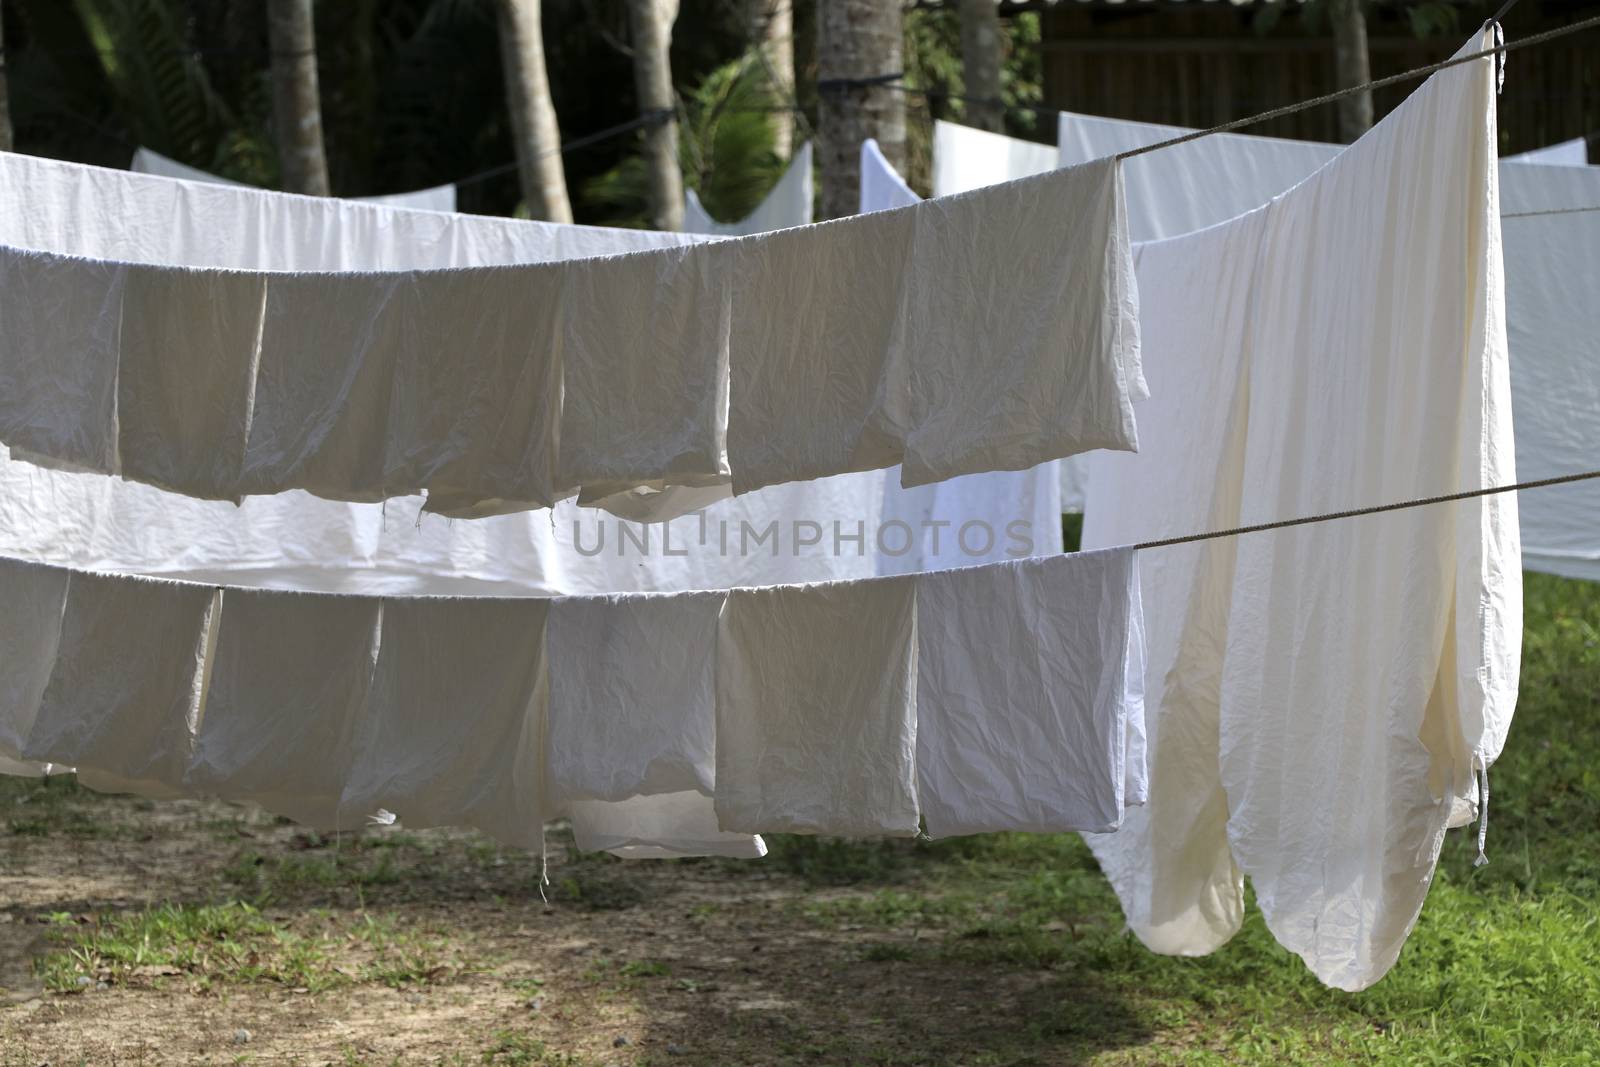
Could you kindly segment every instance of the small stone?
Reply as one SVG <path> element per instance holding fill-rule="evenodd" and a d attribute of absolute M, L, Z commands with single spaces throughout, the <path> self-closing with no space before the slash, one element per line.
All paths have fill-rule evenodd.
<path fill-rule="evenodd" d="M 543 1002 L 542 997 L 533 997 L 526 1002 L 526 1007 L 531 1011 L 541 1011 Z"/>
<path fill-rule="evenodd" d="M 669 1043 L 666 1047 L 666 1051 L 669 1056 L 681 1056 L 686 1054 L 687 1050 L 683 1047 L 677 1044 Z"/>
<path fill-rule="evenodd" d="M 253 1036 L 249 1030 L 244 1028 L 240 1028 L 235 1030 L 232 1036 L 232 1040 L 234 1044 L 239 1045 L 247 1044 L 251 1041 Z"/>
<path fill-rule="evenodd" d="M 631 1045 L 631 1040 L 625 1036 L 619 1035 L 613 1040 L 613 1048 L 621 1048 Z"/>
<path fill-rule="evenodd" d="M 76 979 L 76 985 L 81 988 L 89 986 L 92 981 L 87 975 L 79 975 Z"/>
<path fill-rule="evenodd" d="M 102 980 L 97 982 L 96 983 L 96 989 L 101 991 L 109 989 L 110 987 L 108 982 Z"/>

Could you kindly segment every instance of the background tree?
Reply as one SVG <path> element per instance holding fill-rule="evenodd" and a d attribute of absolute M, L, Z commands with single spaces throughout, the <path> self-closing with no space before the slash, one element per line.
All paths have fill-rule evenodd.
<path fill-rule="evenodd" d="M 502 68 L 524 202 L 532 218 L 564 223 L 573 221 L 560 150 L 560 135 L 545 63 L 540 0 L 498 0 Z"/>
<path fill-rule="evenodd" d="M 654 116 L 644 128 L 643 151 L 649 183 L 650 223 L 658 230 L 681 230 L 683 213 L 683 187 L 678 156 L 678 129 L 670 59 L 671 30 L 678 13 L 678 0 L 628 0 L 637 101 L 640 114 Z"/>
<path fill-rule="evenodd" d="M 291 192 L 325 196 L 331 191 L 323 137 L 314 26 L 311 0 L 269 0 L 268 14 L 275 124 L 283 186 Z"/>
<path fill-rule="evenodd" d="M 1343 89 L 1371 82 L 1370 64 L 1365 16 L 1359 0 L 1330 0 L 1329 12 L 1335 48 L 1336 88 Z M 1374 119 L 1373 100 L 1370 92 L 1361 92 L 1338 101 L 1339 129 L 1341 140 L 1352 143 L 1371 127 Z"/>
<path fill-rule="evenodd" d="M 962 66 L 965 85 L 967 123 L 978 128 L 999 133 L 1004 129 L 1005 112 L 1001 96 L 1001 72 L 1002 54 L 1000 22 L 996 0 L 960 0 Z"/>
<path fill-rule="evenodd" d="M 868 136 L 876 139 L 890 164 L 901 169 L 904 164 L 906 132 L 905 94 L 897 84 L 864 84 L 860 82 L 902 73 L 903 40 L 902 9 L 899 0 L 817 0 L 818 106 L 817 155 L 821 171 L 821 218 L 828 219 L 854 214 L 859 207 L 859 146 Z"/>
<path fill-rule="evenodd" d="M 751 39 L 770 85 L 773 108 L 770 121 L 773 137 L 773 148 L 779 157 L 786 159 L 793 153 L 795 116 L 790 106 L 795 100 L 794 6 L 792 0 L 746 0 Z"/>

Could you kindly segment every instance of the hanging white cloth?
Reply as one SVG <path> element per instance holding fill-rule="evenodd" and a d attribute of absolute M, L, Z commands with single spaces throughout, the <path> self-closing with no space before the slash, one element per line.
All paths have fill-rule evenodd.
<path fill-rule="evenodd" d="M 912 836 L 919 830 L 915 761 L 916 623 L 914 578 L 891 578 L 859 582 L 730 591 L 721 617 L 716 658 L 716 758 L 715 811 L 724 830 L 750 833 L 778 831 L 849 836 Z"/>
<path fill-rule="evenodd" d="M 263 592 L 235 589 L 225 591 L 209 673 L 209 683 L 193 756 L 182 781 L 187 792 L 258 804 L 269 811 L 320 830 L 355 829 L 362 823 L 339 821 L 340 798 L 355 759 L 355 733 L 368 702 L 379 643 L 381 606 L 380 598 Z"/>
<path fill-rule="evenodd" d="M 730 223 L 718 222 L 706 211 L 695 190 L 685 191 L 683 232 L 718 236 L 743 236 L 808 224 L 813 220 L 814 191 L 813 186 L 813 148 L 811 142 L 805 142 L 796 149 L 782 176 L 754 210 L 744 218 Z"/>
<path fill-rule="evenodd" d="M 1475 798 L 1473 772 L 1498 756 L 1516 697 L 1522 590 L 1514 498 L 1498 497 L 1143 553 L 1142 589 L 1149 612 L 1150 803 L 1115 834 L 1090 839 L 1142 940 L 1164 953 L 1203 954 L 1232 936 L 1243 912 L 1241 872 L 1250 876 L 1270 930 L 1330 986 L 1363 989 L 1388 971 L 1419 914 L 1446 826 L 1464 820 Z M 1144 404 L 1145 450 L 1130 461 L 1095 457 L 1084 542 L 1102 546 L 1511 482 L 1513 467 L 1494 150 L 1495 64 L 1487 59 L 1438 73 L 1353 147 L 1269 205 L 1206 231 L 1143 246 L 1137 255 L 1152 398 Z M 1487 30 L 1466 51 L 1492 46 Z"/>
<path fill-rule="evenodd" d="M 720 832 L 713 807 L 716 736 L 715 673 L 718 619 L 725 597 L 719 593 L 671 596 L 651 594 L 600 598 L 563 598 L 551 602 L 547 639 L 550 675 L 547 785 L 553 811 L 569 813 L 579 849 L 613 851 L 627 858 L 699 855 L 757 858 L 766 852 L 760 837 Z"/>
<path fill-rule="evenodd" d="M 1136 556 L 1128 550 L 1108 550 L 996 566 L 958 569 L 916 579 L 918 654 L 916 760 L 922 813 L 931 838 L 995 831 L 1113 831 L 1121 824 L 1126 806 L 1144 802 L 1143 642 Z"/>
<path fill-rule="evenodd" d="M 387 599 L 383 601 L 380 646 L 366 708 L 355 732 L 355 758 L 341 798 L 341 822 L 353 826 L 386 810 L 410 827 L 468 825 L 509 846 L 542 851 L 544 817 L 543 741 L 548 687 L 543 640 L 548 600 L 509 598 Z"/>
<path fill-rule="evenodd" d="M 1516 453 L 1523 478 L 1536 479 L 1587 469 L 1600 436 L 1600 383 L 1591 369 L 1600 361 L 1600 304 L 1584 295 L 1600 282 L 1600 210 L 1600 167 L 1529 167 L 1510 158 L 1499 169 Z M 1222 222 L 1295 186 L 1340 153 L 1339 146 L 1221 133 L 1124 161 L 1130 234 L 1137 241 L 1172 237 Z M 1529 570 L 1600 581 L 1600 484 L 1580 483 L 1525 492 L 1518 500 L 1524 564 Z M 1062 163 L 1073 164 L 1122 152 L 1192 132 L 1184 128 L 1063 113 L 1059 122 Z"/>
<path fill-rule="evenodd" d="M 49 676 L 20 754 L 25 760 L 77 767 L 81 782 L 96 789 L 158 797 L 181 796 L 184 770 L 189 761 L 201 707 L 209 628 L 213 622 L 215 591 L 205 587 L 78 573 L 68 576 Z M 34 661 L 6 662 L 28 689 L 36 678 Z M 9 566 L 3 580 L 38 588 L 33 576 Z M 53 595 L 52 583 L 45 581 L 47 595 Z"/>
<path fill-rule="evenodd" d="M 131 171 L 188 181 L 245 187 L 242 183 L 222 178 L 200 169 L 184 164 L 146 148 L 136 148 L 130 167 Z M 456 188 L 453 183 L 407 192 L 366 197 L 350 198 L 362 202 L 416 210 L 456 212 Z"/>
<path fill-rule="evenodd" d="M 686 279 L 663 313 L 692 307 L 714 325 L 730 300 L 728 455 L 736 490 L 891 466 L 904 455 L 906 485 L 994 469 L 1018 469 L 1085 449 L 1136 447 L 1125 367 L 1137 348 L 1116 165 L 1093 164 L 889 213 L 687 248 L 638 252 L 645 275 Z M 260 275 L 264 293 L 257 333 L 211 355 L 236 391 L 213 399 L 227 414 L 209 451 L 226 456 L 246 434 L 243 471 L 219 492 L 211 464 L 174 474 L 168 487 L 189 495 L 265 495 L 299 488 L 326 497 L 360 502 L 433 488 L 432 474 L 450 468 L 437 509 L 466 518 L 555 501 L 584 486 L 547 484 L 545 457 L 518 452 L 552 443 L 559 393 L 526 386 L 560 371 L 561 353 L 509 339 L 525 306 L 486 302 L 502 286 L 543 294 L 594 268 L 591 263 L 519 263 L 464 277 L 454 270 Z M 122 362 L 130 312 L 165 322 L 186 320 L 195 293 L 165 280 L 175 268 L 78 259 L 2 247 L 8 330 L 0 342 L 0 440 L 46 462 L 136 478 L 142 463 L 117 436 L 121 411 L 116 392 L 140 367 Z M 643 341 L 630 333 L 621 365 L 650 356 L 672 368 L 716 362 L 721 337 L 707 354 L 700 330 L 686 329 Z M 614 341 L 610 316 L 578 318 L 562 296 L 563 348 L 579 357 Z M 955 296 L 1017 313 L 986 319 L 985 347 L 1004 355 L 998 366 L 947 338 L 972 327 Z M 703 472 L 675 482 L 671 454 L 656 454 L 656 463 L 633 476 L 642 484 L 702 484 Z M 617 427 L 638 414 L 623 397 L 599 394 L 601 423 Z M 447 361 L 460 385 L 441 401 L 408 388 L 434 380 Z M 696 436 L 716 435 L 719 385 L 700 399 Z M 1045 205 L 1053 225 L 985 229 L 985 217 L 1033 217 Z M 445 352 L 457 332 L 471 341 L 474 322 L 499 342 Z M 156 276 L 132 306 L 123 297 L 128 277 Z M 61 292 L 83 318 L 60 319 Z M 997 417 L 1021 419 L 1009 435 L 993 428 Z M 59 367 L 40 363 L 50 351 L 73 356 Z M 482 434 L 451 431 L 467 415 Z M 505 449 L 533 462 L 503 467 Z M 796 271 L 832 271 L 825 285 Z M 796 316 L 823 329 L 790 330 Z M 490 404 L 485 412 L 457 407 L 461 401 Z M 496 438 L 506 426 L 518 427 L 516 440 Z M 656 396 L 669 409 L 681 398 Z"/>
<path fill-rule="evenodd" d="M 1060 166 L 1056 151 L 1050 146 L 940 120 L 934 123 L 933 164 L 933 196 L 943 197 L 1050 171 Z"/>
<path fill-rule="evenodd" d="M 875 139 L 869 138 L 862 143 L 860 159 L 859 213 L 863 214 L 911 206 L 921 201 L 921 197 L 914 192 L 883 154 Z"/>
<path fill-rule="evenodd" d="M 1587 143 L 1587 139 L 1580 137 L 1550 145 L 1545 147 L 1503 157 L 1508 161 L 1551 165 L 1585 165 L 1589 163 Z"/>

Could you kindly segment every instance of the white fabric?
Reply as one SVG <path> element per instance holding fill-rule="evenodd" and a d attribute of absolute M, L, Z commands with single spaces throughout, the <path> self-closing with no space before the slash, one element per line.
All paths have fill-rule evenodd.
<path fill-rule="evenodd" d="M 1561 142 L 1541 148 L 1503 157 L 1509 161 L 1540 164 L 1575 165 L 1588 165 L 1587 139 L 1580 137 Z"/>
<path fill-rule="evenodd" d="M 184 164 L 146 148 L 141 147 L 136 150 L 130 165 L 131 171 L 184 180 L 244 187 L 242 183 L 236 182 Z M 456 211 L 456 188 L 454 183 L 402 193 L 353 198 L 357 201 L 416 210 L 451 212 Z"/>
<path fill-rule="evenodd" d="M 0 558 L 0 604 L 6 605 L 0 613 L 0 671 L 0 773 L 34 776 L 44 773 L 45 766 L 19 760 L 33 727 L 55 658 L 69 577 L 66 571 Z"/>
<path fill-rule="evenodd" d="M 813 146 L 807 141 L 795 151 L 783 175 L 753 211 L 742 219 L 728 223 L 718 222 L 707 213 L 695 190 L 688 190 L 685 195 L 683 228 L 684 232 L 718 236 L 743 236 L 808 224 L 813 221 Z"/>
<path fill-rule="evenodd" d="M 869 138 L 862 143 L 860 158 L 859 214 L 912 206 L 923 199 L 915 193 L 885 157 L 875 139 Z"/>
<path fill-rule="evenodd" d="M 766 850 L 759 836 L 719 832 L 713 805 L 715 773 L 715 677 L 717 622 L 725 596 L 712 593 L 674 596 L 648 595 L 555 600 L 551 604 L 547 635 L 550 676 L 547 783 L 553 810 L 569 812 L 579 848 L 612 850 L 623 856 L 712 855 L 759 858 Z"/>
<path fill-rule="evenodd" d="M 1141 803 L 1144 786 L 1143 659 L 1136 556 L 1129 550 L 1115 550 L 924 575 L 917 579 L 917 771 L 922 812 L 930 838 L 997 831 L 1060 832 L 1070 830 L 1113 831 L 1122 822 L 1125 804 Z"/>
<path fill-rule="evenodd" d="M 444 825 L 469 825 L 510 846 L 538 850 L 543 847 L 543 739 L 547 696 L 544 638 L 548 601 L 537 599 L 385 599 L 382 606 L 381 642 L 367 706 L 356 733 L 356 757 L 341 799 L 342 823 L 350 826 L 383 810 L 395 814 L 403 825 L 419 828 Z"/>
<path fill-rule="evenodd" d="M 716 666 L 716 759 L 715 810 L 722 829 L 744 833 L 789 832 L 850 836 L 913 835 L 919 831 L 915 767 L 915 579 L 890 578 L 873 581 L 730 591 L 720 621 Z"/>
<path fill-rule="evenodd" d="M 730 352 L 732 371 L 728 443 L 735 490 L 892 465 L 903 457 L 902 484 L 908 487 L 977 471 L 1021 469 L 1090 448 L 1136 448 L 1131 409 L 1137 348 L 1136 301 L 1127 267 L 1118 167 L 1108 162 L 1047 173 L 999 187 L 737 242 Z"/>
<path fill-rule="evenodd" d="M 1242 911 L 1241 871 L 1250 876 L 1270 930 L 1326 983 L 1350 990 L 1367 987 L 1391 967 L 1420 911 L 1445 830 L 1473 799 L 1472 770 L 1498 756 L 1516 697 L 1522 590 L 1514 498 L 1498 497 L 1145 553 L 1142 583 L 1150 620 L 1151 803 L 1130 815 L 1119 833 L 1091 839 L 1139 937 L 1162 952 L 1206 953 L 1233 934 Z M 1084 542 L 1109 545 L 1514 481 L 1494 149 L 1494 63 L 1485 60 L 1439 73 L 1372 131 L 1301 185 L 1256 211 L 1206 231 L 1145 246 L 1137 254 L 1152 399 L 1145 405 L 1146 447 L 1138 458 L 1095 457 Z"/>
<path fill-rule="evenodd" d="M 653 249 L 614 269 L 592 262 L 328 274 L 270 272 L 229 282 L 237 301 L 225 324 L 177 346 L 180 358 L 206 351 L 228 393 L 211 399 L 221 414 L 190 421 L 184 452 L 194 470 L 162 466 L 165 486 L 188 495 L 231 498 L 303 489 L 328 498 L 363 501 L 437 489 L 429 509 L 467 518 L 549 503 L 585 486 L 549 483 L 560 390 L 536 386 L 559 380 L 561 364 L 607 354 L 601 372 L 660 364 L 677 390 L 650 389 L 640 441 L 606 434 L 613 456 L 577 455 L 580 468 L 630 472 L 607 493 L 633 482 L 700 485 L 723 472 L 707 441 L 720 433 L 721 315 L 731 299 L 729 455 L 736 490 L 891 466 L 904 455 L 903 482 L 914 485 L 979 471 L 1019 469 L 1092 447 L 1135 448 L 1127 371 L 1137 347 L 1116 165 L 1098 163 L 892 212 L 684 249 Z M 186 321 L 210 291 L 185 284 L 175 268 L 76 259 L 0 246 L 6 294 L 0 366 L 0 440 L 43 461 L 139 479 L 147 461 L 129 450 L 154 434 L 118 440 L 119 426 L 153 420 L 135 402 L 159 403 L 161 385 L 142 382 L 140 337 L 159 332 L 129 316 L 167 324 Z M 574 391 L 576 426 L 637 423 L 641 407 L 615 387 Z M 623 304 L 652 279 L 657 291 L 631 314 L 578 314 L 578 308 Z M 538 310 L 537 323 L 564 328 L 559 349 L 520 329 Z M 245 436 L 242 472 L 218 486 L 218 460 L 236 451 Z M 989 309 L 981 339 L 1001 360 L 980 359 L 976 317 L 962 314 L 968 303 Z M 1017 227 L 1045 207 L 1056 225 Z M 696 454 L 686 459 L 669 446 L 687 433 Z M 261 299 L 258 329 L 248 330 L 250 301 Z M 123 290 L 148 275 L 131 304 Z M 682 475 L 671 468 L 679 460 L 702 469 Z M 613 300 L 585 282 L 594 274 Z M 216 186 L 231 197 L 262 195 Z"/>
<path fill-rule="evenodd" d="M 339 800 L 354 760 L 355 731 L 367 704 L 379 644 L 380 598 L 261 592 L 235 589 L 224 592 L 203 715 L 183 786 L 191 793 L 220 795 L 227 800 L 256 803 L 272 812 L 322 830 L 340 829 Z"/>
<path fill-rule="evenodd" d="M 1056 152 L 1049 146 L 958 125 L 941 120 L 936 122 L 933 150 L 935 196 L 950 195 L 1043 172 L 1059 166 Z M 1058 491 L 1062 510 L 1072 512 L 1082 512 L 1087 475 L 1088 456 L 1075 456 L 1057 461 Z M 864 197 L 867 189 L 868 173 L 892 191 L 894 182 L 904 183 L 889 169 L 893 179 L 879 177 L 887 164 L 879 154 L 869 169 L 868 156 L 864 147 L 862 167 Z M 1073 162 L 1089 162 L 1090 157 Z M 904 193 L 915 196 L 907 187 Z"/>
<path fill-rule="evenodd" d="M 1026 141 L 937 119 L 934 125 L 933 158 L 933 196 L 943 197 L 1050 171 L 1060 166 L 1055 149 L 1049 145 Z"/>
<path fill-rule="evenodd" d="M 1509 162 L 1500 167 L 1511 376 L 1517 458 L 1525 480 L 1578 472 L 1594 467 L 1594 442 L 1600 439 L 1600 385 L 1592 369 L 1600 359 L 1600 304 L 1586 296 L 1600 278 L 1600 210 L 1600 167 L 1534 167 Z M 1224 221 L 1293 187 L 1338 154 L 1338 146 L 1222 133 L 1124 162 L 1130 235 L 1137 241 L 1171 237 Z M 1529 570 L 1600 581 L 1600 483 L 1580 483 L 1519 494 L 1523 563 Z M 1060 123 L 1061 162 L 1072 165 L 1192 132 L 1185 128 L 1063 114 Z M 1066 462 L 1086 469 L 1088 457 Z"/>
<path fill-rule="evenodd" d="M 180 796 L 200 711 L 207 638 L 213 619 L 214 590 L 207 588 L 74 572 L 69 574 L 49 678 L 20 754 L 26 760 L 77 766 L 81 780 L 92 788 L 160 797 Z M 5 665 L 31 687 L 33 664 L 23 661 Z M 44 651 L 43 637 L 33 650 Z"/>

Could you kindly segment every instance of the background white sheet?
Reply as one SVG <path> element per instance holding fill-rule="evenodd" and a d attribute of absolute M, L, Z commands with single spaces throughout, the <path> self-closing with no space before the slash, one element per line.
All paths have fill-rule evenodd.
<path fill-rule="evenodd" d="M 740 220 L 724 223 L 716 221 L 705 209 L 694 190 L 686 191 L 683 228 L 685 232 L 717 236 L 741 236 L 806 224 L 813 222 L 813 145 L 807 141 L 795 151 L 785 172 L 754 211 Z"/>
<path fill-rule="evenodd" d="M 379 204 L 410 209 L 452 212 L 456 211 L 456 188 L 453 183 L 401 193 L 351 198 L 361 202 Z M 136 150 L 130 165 L 132 171 L 185 180 L 239 186 L 243 184 L 216 176 L 200 169 L 186 165 L 146 148 L 141 147 Z"/>

